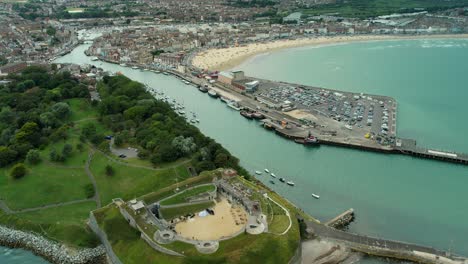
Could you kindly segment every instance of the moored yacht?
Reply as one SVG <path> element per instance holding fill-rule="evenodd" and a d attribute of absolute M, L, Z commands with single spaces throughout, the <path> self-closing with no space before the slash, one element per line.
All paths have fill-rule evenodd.
<path fill-rule="evenodd" d="M 314 199 L 318 199 L 321 197 L 319 195 L 312 193 L 312 197 L 316 198 Z"/>
<path fill-rule="evenodd" d="M 290 186 L 294 186 L 296 184 L 294 182 L 290 181 L 289 181 L 286 183 Z"/>

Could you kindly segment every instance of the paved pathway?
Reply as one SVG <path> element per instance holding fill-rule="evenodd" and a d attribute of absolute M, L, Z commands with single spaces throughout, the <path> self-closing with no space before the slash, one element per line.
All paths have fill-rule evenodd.
<path fill-rule="evenodd" d="M 333 239 L 338 240 L 349 242 L 360 245 L 378 248 L 404 252 L 411 251 L 418 251 L 427 253 L 439 256 L 448 256 L 447 252 L 435 249 L 431 247 L 424 246 L 413 244 L 397 241 L 375 238 L 351 233 L 338 230 L 318 223 L 307 221 L 307 225 L 313 232 L 315 234 L 321 237 L 325 237 Z"/>

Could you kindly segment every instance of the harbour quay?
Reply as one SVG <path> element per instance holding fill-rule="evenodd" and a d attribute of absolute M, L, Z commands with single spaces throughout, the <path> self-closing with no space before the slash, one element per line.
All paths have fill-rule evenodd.
<path fill-rule="evenodd" d="M 309 146 L 330 145 L 391 154 L 400 154 L 460 164 L 468 165 L 468 154 L 424 148 L 417 145 L 415 139 L 405 139 L 397 137 L 397 103 L 395 99 L 387 96 L 348 92 L 325 88 L 268 80 L 246 76 L 241 70 L 228 73 L 220 72 L 216 79 L 210 78 L 199 74 L 195 76 L 177 71 L 167 71 L 185 82 L 191 83 L 198 87 L 206 87 L 220 95 L 221 101 L 228 103 L 233 102 L 237 105 L 241 115 L 249 119 L 257 119 L 264 128 L 272 131 L 281 136 Z M 308 145 L 307 139 L 312 137 L 317 140 Z"/>

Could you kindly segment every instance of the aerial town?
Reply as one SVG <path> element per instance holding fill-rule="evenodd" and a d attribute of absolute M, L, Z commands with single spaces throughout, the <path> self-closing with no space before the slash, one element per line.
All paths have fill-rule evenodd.
<path fill-rule="evenodd" d="M 437 1 L 309 0 L 118 0 L 106 1 L 72 0 L 0 0 L 0 263 L 107 264 L 172 263 L 292 263 L 389 263 L 468 264 L 465 215 L 460 199 L 466 185 L 467 145 L 437 132 L 453 130 L 452 117 L 444 119 L 443 113 L 467 112 L 459 108 L 466 96 L 449 89 L 463 87 L 468 33 L 468 3 L 464 0 Z M 265 67 L 241 68 L 287 51 L 292 52 L 350 47 L 338 61 L 354 71 L 348 76 L 331 70 L 331 79 L 355 78 L 357 87 L 339 87 L 317 84 L 329 61 L 300 58 L 290 65 L 291 54 L 272 64 L 285 73 L 295 67 L 305 69 L 304 76 L 314 71 L 313 82 L 299 75 L 288 79 Z M 361 72 L 362 67 L 384 68 L 393 63 L 399 66 L 385 73 L 401 83 L 388 85 L 369 78 L 373 71 Z M 395 41 L 405 42 L 374 65 L 358 54 L 383 54 L 389 50 L 374 45 Z M 422 74 L 422 80 L 401 77 L 407 73 Z M 429 144 L 432 132 L 441 141 Z M 419 58 L 403 60 L 424 49 Z M 322 58 L 335 58 L 333 50 Z M 440 106 L 440 116 L 430 111 Z M 421 122 L 416 129 L 407 123 Z M 364 88 L 381 85 L 383 90 Z M 437 70 L 424 72 L 429 65 Z M 356 48 L 369 45 L 365 52 Z M 456 58 L 447 63 L 444 57 Z M 418 80 L 424 89 L 418 91 Z"/>

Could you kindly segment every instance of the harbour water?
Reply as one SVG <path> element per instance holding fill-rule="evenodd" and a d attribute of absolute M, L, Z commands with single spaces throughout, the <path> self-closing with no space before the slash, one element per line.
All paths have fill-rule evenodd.
<path fill-rule="evenodd" d="M 257 178 L 310 214 L 324 221 L 352 207 L 356 213 L 356 220 L 350 227 L 350 231 L 375 236 L 433 246 L 468 256 L 468 216 L 466 190 L 468 183 L 468 167 L 405 156 L 380 154 L 327 146 L 308 148 L 295 144 L 261 128 L 257 122 L 247 120 L 218 100 L 211 98 L 173 77 L 136 70 L 102 62 L 94 62 L 82 54 L 87 45 L 82 45 L 66 56 L 59 58 L 56 62 L 89 63 L 113 72 L 120 71 L 127 76 L 157 89 L 186 106 L 186 112 L 194 111 L 201 122 L 197 125 L 202 132 L 218 141 L 241 160 L 243 166 L 252 171 L 267 168 L 278 176 L 295 182 L 297 186 L 291 187 L 278 182 L 274 185 L 269 183 L 270 177 L 264 174 Z M 239 66 L 247 75 L 351 91 L 393 96 L 399 104 L 398 121 L 398 134 L 402 137 L 416 138 L 419 144 L 437 148 L 468 152 L 468 142 L 464 137 L 468 129 L 468 123 L 464 121 L 468 106 L 465 101 L 468 97 L 468 91 L 465 86 L 468 81 L 468 40 L 426 40 L 410 41 L 406 40 L 347 44 L 314 48 L 299 48 L 258 56 Z M 362 263 L 388 263 L 380 259 L 365 259 Z M 320 194 L 320 200 L 312 199 L 311 193 Z"/>

